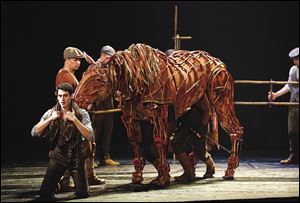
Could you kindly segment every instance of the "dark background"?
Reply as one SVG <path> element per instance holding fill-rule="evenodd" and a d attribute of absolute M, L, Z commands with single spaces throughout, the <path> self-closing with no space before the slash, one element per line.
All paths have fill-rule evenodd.
<path fill-rule="evenodd" d="M 195 50 L 199 49 L 207 51 L 227 64 L 229 70 L 235 79 L 264 80 L 287 80 L 289 70 L 292 64 L 288 56 L 289 51 L 299 45 L 299 1 L 253 2 L 151 2 L 11 2 L 1 2 L 1 162 L 12 162 L 23 160 L 47 159 L 49 144 L 37 138 L 32 138 L 30 133 L 33 126 L 37 123 L 44 112 L 55 104 L 54 89 L 54 82 L 57 71 L 63 66 L 63 50 L 68 46 L 75 46 L 85 51 L 97 60 L 101 46 L 109 44 L 117 50 L 124 50 L 133 43 L 144 43 L 163 51 L 173 47 L 174 17 L 174 6 L 179 5 L 178 22 L 178 34 L 183 35 L 191 35 L 193 39 L 181 42 L 181 49 Z M 266 106 L 236 106 L 236 113 L 245 130 L 243 146 L 243 151 L 245 155 L 253 153 L 260 156 L 267 155 L 275 155 L 284 156 L 288 155 L 287 118 L 288 107 L 274 106 L 270 108 Z M 126 138 L 124 128 L 120 121 L 120 114 L 115 113 L 115 126 L 112 138 L 111 153 L 113 157 L 117 159 L 131 156 L 132 152 Z M 266 101 L 268 89 L 268 85 L 235 85 L 235 101 Z M 220 127 L 220 143 L 229 148 L 229 138 Z M 87 67 L 87 63 L 83 61 L 80 70 L 75 73 L 79 80 L 83 72 Z M 285 95 L 277 101 L 289 101 L 289 95 Z M 275 86 L 274 90 L 278 90 L 282 86 Z M 221 151 L 216 153 L 227 154 Z"/>

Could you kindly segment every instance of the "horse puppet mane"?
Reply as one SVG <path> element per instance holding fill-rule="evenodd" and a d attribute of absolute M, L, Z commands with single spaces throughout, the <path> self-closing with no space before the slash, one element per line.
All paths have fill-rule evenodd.
<path fill-rule="evenodd" d="M 165 54 L 160 51 L 149 46 L 144 44 L 133 44 L 126 49 L 127 50 L 117 52 L 114 57 L 118 64 L 124 68 L 124 78 L 129 88 L 129 92 L 133 93 L 133 96 L 136 96 L 144 90 L 148 86 L 154 83 L 160 71 L 159 64 L 159 56 Z M 123 73 L 117 73 L 119 76 Z"/>
<path fill-rule="evenodd" d="M 176 117 L 178 117 L 185 112 L 188 108 L 196 103 L 206 91 L 207 84 L 211 77 L 219 73 L 219 71 L 222 71 L 227 68 L 223 62 L 204 51 L 199 50 L 195 51 L 189 51 L 183 50 L 175 51 L 171 56 L 167 57 L 164 53 L 145 44 L 132 44 L 129 48 L 124 51 L 118 51 L 115 55 L 113 60 L 117 65 L 116 72 L 119 85 L 117 89 L 126 94 L 126 98 L 136 98 L 140 96 L 140 102 L 143 103 L 170 104 L 174 104 Z M 123 80 L 122 85 L 120 80 Z"/>

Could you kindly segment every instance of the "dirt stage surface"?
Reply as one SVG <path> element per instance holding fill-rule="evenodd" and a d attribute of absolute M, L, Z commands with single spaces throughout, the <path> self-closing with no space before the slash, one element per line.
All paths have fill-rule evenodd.
<path fill-rule="evenodd" d="M 94 170 L 102 178 L 106 178 L 106 184 L 98 186 L 90 186 L 90 197 L 85 199 L 75 199 L 72 192 L 56 194 L 57 201 L 83 201 L 106 202 L 121 201 L 132 202 L 141 201 L 145 202 L 186 201 L 234 200 L 241 201 L 247 200 L 258 201 L 293 201 L 299 200 L 299 164 L 294 164 L 286 166 L 281 165 L 277 159 L 267 158 L 241 160 L 240 164 L 236 171 L 234 180 L 229 181 L 222 178 L 227 165 L 227 161 L 224 157 L 215 159 L 216 165 L 216 173 L 214 178 L 206 179 L 201 179 L 205 171 L 205 164 L 199 163 L 196 170 L 197 180 L 189 184 L 180 184 L 174 181 L 173 177 L 182 174 L 182 169 L 178 161 L 173 160 L 169 160 L 171 169 L 170 173 L 172 178 L 170 186 L 166 188 L 154 188 L 149 185 L 150 181 L 155 178 L 157 174 L 155 169 L 151 164 L 147 163 L 144 169 L 144 181 L 142 185 L 131 185 L 131 179 L 133 170 L 133 166 L 130 160 L 120 160 L 121 166 L 100 166 Z M 47 162 L 40 162 L 36 163 L 11 164 L 1 167 L 1 202 L 12 202 L 35 201 L 38 196 L 38 191 L 44 176 L 46 170 Z"/>

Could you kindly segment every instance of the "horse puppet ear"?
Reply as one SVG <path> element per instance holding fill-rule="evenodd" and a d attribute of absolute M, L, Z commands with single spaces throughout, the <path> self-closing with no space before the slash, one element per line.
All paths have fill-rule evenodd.
<path fill-rule="evenodd" d="M 90 64 L 95 64 L 95 62 L 91 56 L 89 56 L 85 51 L 84 53 L 84 57 L 86 61 Z"/>

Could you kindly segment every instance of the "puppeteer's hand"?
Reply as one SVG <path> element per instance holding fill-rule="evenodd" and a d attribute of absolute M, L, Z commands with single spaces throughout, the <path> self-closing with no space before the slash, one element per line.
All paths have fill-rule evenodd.
<path fill-rule="evenodd" d="M 72 109 L 72 112 L 70 111 L 67 112 L 66 117 L 67 120 L 74 122 L 76 118 L 75 113 Z"/>
<path fill-rule="evenodd" d="M 271 102 L 275 100 L 276 98 L 276 94 L 273 92 L 268 92 L 268 100 Z"/>
<path fill-rule="evenodd" d="M 50 117 L 50 120 L 53 121 L 61 117 L 61 112 L 59 111 L 53 111 Z"/>
<path fill-rule="evenodd" d="M 92 104 L 90 104 L 87 106 L 87 110 L 89 110 L 89 112 L 92 108 Z"/>

